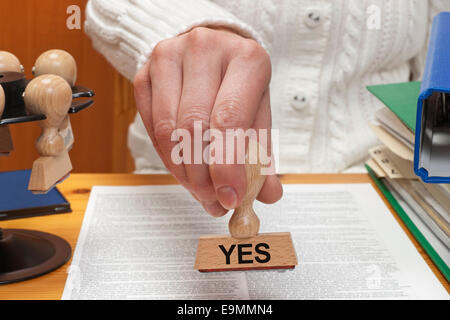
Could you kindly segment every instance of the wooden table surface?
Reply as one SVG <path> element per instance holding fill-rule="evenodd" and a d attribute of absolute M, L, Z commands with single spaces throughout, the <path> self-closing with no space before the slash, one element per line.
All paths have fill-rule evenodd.
<path fill-rule="evenodd" d="M 109 186 L 118 185 L 124 186 L 139 185 L 156 185 L 173 184 L 177 182 L 170 176 L 162 175 L 103 174 L 73 174 L 58 187 L 70 202 L 73 212 L 69 214 L 65 214 L 14 220 L 0 222 L 1 228 L 12 228 L 33 229 L 55 234 L 67 240 L 74 250 L 77 240 L 92 186 L 97 185 Z M 61 297 L 67 275 L 67 270 L 70 265 L 70 261 L 59 269 L 41 277 L 18 283 L 4 285 L 0 285 L 0 299 L 38 299 L 60 299 Z M 304 174 L 302 175 L 281 175 L 282 182 L 286 184 L 298 183 L 313 184 L 348 183 L 371 183 L 375 186 L 367 174 L 348 174 L 344 175 L 338 174 Z M 405 226 L 401 220 L 395 213 L 392 208 L 379 191 L 378 192 L 414 245 L 446 290 L 450 292 L 449 284 Z"/>

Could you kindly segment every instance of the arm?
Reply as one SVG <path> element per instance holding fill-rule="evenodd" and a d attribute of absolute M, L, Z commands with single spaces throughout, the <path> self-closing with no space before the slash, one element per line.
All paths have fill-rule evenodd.
<path fill-rule="evenodd" d="M 207 129 L 216 129 L 225 137 L 226 129 L 268 129 L 267 146 L 270 154 L 271 144 L 270 138 L 271 116 L 269 85 L 271 74 L 271 65 L 269 56 L 258 41 L 258 37 L 251 28 L 224 10 L 204 0 L 186 1 L 131 1 L 92 0 L 88 3 L 87 12 L 86 31 L 93 40 L 94 45 L 128 79 L 134 78 L 136 103 L 143 122 L 157 152 L 167 168 L 191 193 L 211 215 L 222 216 L 229 210 L 237 208 L 244 199 L 247 183 L 243 164 L 174 163 L 172 154 L 177 144 L 171 138 L 175 130 L 184 129 L 194 138 L 195 121 L 202 123 L 202 137 Z M 272 204 L 281 198 L 282 187 L 275 174 L 267 178 L 257 200 Z M 223 163 L 227 150 L 223 150 Z M 231 149 L 232 155 L 234 159 L 236 151 Z"/>
<path fill-rule="evenodd" d="M 232 14 L 207 0 L 154 0 L 150 1 L 140 0 L 90 0 L 87 5 L 86 10 L 85 32 L 93 41 L 93 46 L 123 75 L 132 81 L 137 73 L 148 60 L 154 48 L 161 40 L 168 39 L 187 32 L 196 27 L 205 26 L 215 28 L 226 28 L 246 38 L 251 38 L 262 44 L 260 37 L 250 26 L 239 20 Z"/>

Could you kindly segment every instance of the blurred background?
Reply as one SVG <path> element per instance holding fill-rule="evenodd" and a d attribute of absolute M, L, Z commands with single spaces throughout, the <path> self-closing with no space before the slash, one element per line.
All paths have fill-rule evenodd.
<path fill-rule="evenodd" d="M 85 35 L 83 30 L 84 12 L 87 0 L 64 0 L 52 1 L 32 0 L 0 1 L 0 50 L 11 52 L 18 57 L 25 69 L 26 78 L 32 79 L 31 71 L 35 61 L 41 53 L 50 49 L 64 49 L 73 55 L 78 65 L 78 77 L 77 84 L 86 86 L 96 91 L 95 104 L 86 110 L 70 116 L 75 138 L 75 143 L 70 155 L 75 172 L 83 173 L 132 172 L 134 168 L 133 161 L 127 147 L 127 130 L 136 113 L 132 84 L 115 71 L 102 56 L 92 48 L 90 39 Z M 37 122 L 10 125 L 14 146 L 14 150 L 9 157 L 0 157 L 0 171 L 31 169 L 33 161 L 39 157 L 35 147 L 35 142 L 41 131 Z M 69 30 L 65 23 L 70 16 L 66 11 L 70 5 L 78 5 L 81 9 L 81 30 L 75 29 Z"/>

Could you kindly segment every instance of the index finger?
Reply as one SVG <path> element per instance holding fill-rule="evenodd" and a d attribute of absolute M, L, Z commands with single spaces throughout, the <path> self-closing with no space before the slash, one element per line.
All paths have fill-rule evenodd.
<path fill-rule="evenodd" d="M 247 42 L 247 48 L 241 48 L 242 53 L 231 60 L 227 68 L 212 111 L 210 123 L 210 127 L 221 132 L 223 149 L 222 158 L 215 158 L 215 162 L 210 165 L 210 173 L 219 202 L 227 209 L 233 209 L 237 207 L 245 195 L 247 186 L 245 171 L 242 159 L 236 159 L 238 150 L 227 145 L 225 139 L 228 130 L 242 129 L 241 133 L 252 127 L 265 92 L 268 88 L 271 74 L 270 60 L 264 50 L 254 42 Z"/>

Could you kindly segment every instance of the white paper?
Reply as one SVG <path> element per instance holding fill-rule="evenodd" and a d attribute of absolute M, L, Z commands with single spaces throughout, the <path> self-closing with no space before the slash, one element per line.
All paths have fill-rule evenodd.
<path fill-rule="evenodd" d="M 415 137 L 413 132 L 409 129 L 406 126 L 390 109 L 386 108 L 380 108 L 374 115 L 384 128 L 407 145 L 414 149 L 414 145 Z"/>
<path fill-rule="evenodd" d="M 66 284 L 62 299 L 248 299 L 245 274 L 241 272 L 233 273 L 202 274 L 193 269 L 197 240 L 201 234 L 213 232 L 226 233 L 226 226 L 208 217 L 186 191 L 179 186 L 148 186 L 146 187 L 94 187 L 91 194 Z"/>
<path fill-rule="evenodd" d="M 386 184 L 390 190 L 395 190 L 396 194 L 396 198 L 402 198 L 408 205 L 429 229 L 434 233 L 435 237 L 445 245 L 447 255 L 450 255 L 449 249 L 450 247 L 450 239 L 447 235 L 433 219 L 417 201 L 411 196 L 407 190 L 394 180 L 385 180 Z"/>
<path fill-rule="evenodd" d="M 437 298 L 448 299 L 448 294 L 414 247 L 370 184 L 340 184 L 336 185 L 285 185 L 283 199 L 274 205 L 254 204 L 261 221 L 261 232 L 291 232 L 300 264 L 292 271 L 251 271 L 202 274 L 193 269 L 199 235 L 208 234 L 226 234 L 230 214 L 220 219 L 209 217 L 181 186 L 114 187 L 94 187 L 89 202 L 62 299 L 338 299 L 407 298 L 426 299 Z"/>
<path fill-rule="evenodd" d="M 436 235 L 422 219 L 420 214 L 418 214 L 416 210 L 421 207 L 417 203 L 413 202 L 409 202 L 405 201 L 399 193 L 390 185 L 389 181 L 385 181 L 386 186 L 395 198 L 412 222 L 427 240 L 432 247 L 442 260 L 448 265 L 450 265 L 450 253 L 448 248 Z"/>

